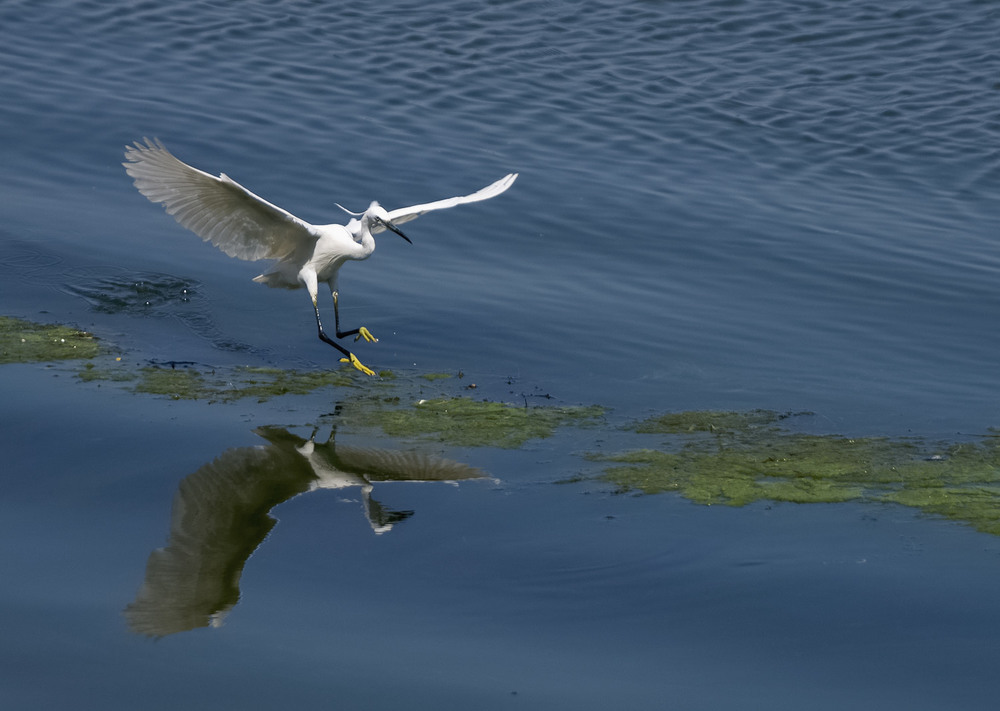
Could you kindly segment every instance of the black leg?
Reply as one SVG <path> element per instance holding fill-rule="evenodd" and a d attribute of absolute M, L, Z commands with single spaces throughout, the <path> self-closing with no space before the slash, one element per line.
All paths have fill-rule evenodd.
<path fill-rule="evenodd" d="M 334 291 L 332 294 L 334 303 L 335 315 L 335 324 L 336 334 L 338 338 L 343 338 L 349 336 L 354 335 L 356 341 L 363 337 L 367 342 L 377 342 L 377 340 L 366 327 L 361 327 L 346 331 L 341 331 L 339 321 L 339 303 L 338 292 Z"/>
<path fill-rule="evenodd" d="M 339 351 L 348 357 L 352 356 L 350 352 L 328 336 L 325 332 L 322 325 L 318 305 L 314 302 L 314 308 L 318 330 L 318 335 L 320 339 L 339 350 Z"/>
<path fill-rule="evenodd" d="M 340 360 L 343 362 L 348 362 L 358 370 L 367 375 L 374 376 L 375 372 L 360 362 L 357 357 L 338 343 L 327 336 L 323 328 L 317 303 L 315 298 L 313 298 L 313 304 L 316 317 L 319 338 L 325 342 L 339 350 L 345 357 Z M 364 329 L 365 333 L 368 330 Z"/>
<path fill-rule="evenodd" d="M 339 318 L 338 295 L 337 291 L 332 293 L 335 312 L 335 324 L 336 334 L 338 338 L 343 338 L 349 336 L 358 334 L 360 332 L 360 328 L 354 329 L 347 331 L 341 331 L 340 327 Z"/>

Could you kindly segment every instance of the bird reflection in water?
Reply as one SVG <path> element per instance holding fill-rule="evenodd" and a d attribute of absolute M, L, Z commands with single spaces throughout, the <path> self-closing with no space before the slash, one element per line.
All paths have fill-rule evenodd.
<path fill-rule="evenodd" d="M 254 431 L 270 444 L 229 450 L 181 481 L 173 503 L 170 534 L 167 546 L 150 553 L 144 582 L 135 600 L 123 611 L 129 626 L 136 633 L 157 637 L 205 626 L 218 626 L 240 598 L 239 582 L 247 560 L 277 522 L 269 513 L 272 508 L 300 494 L 319 489 L 361 488 L 364 513 L 375 533 L 382 534 L 414 512 L 390 510 L 371 496 L 374 483 L 393 481 L 454 481 L 485 477 L 482 471 L 458 462 L 422 453 L 335 445 L 333 432 L 325 444 L 305 439 L 278 427 L 263 427 Z"/>

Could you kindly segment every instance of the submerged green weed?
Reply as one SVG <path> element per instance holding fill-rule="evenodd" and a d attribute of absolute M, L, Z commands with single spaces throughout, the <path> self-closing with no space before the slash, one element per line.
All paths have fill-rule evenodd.
<path fill-rule="evenodd" d="M 116 364 L 106 366 L 89 363 L 76 374 L 84 382 L 134 382 L 133 392 L 164 396 L 172 399 L 201 400 L 211 402 L 228 402 L 250 397 L 260 402 L 285 395 L 304 395 L 321 388 L 332 386 L 343 387 L 354 383 L 351 374 L 338 371 L 301 371 L 270 368 L 241 367 L 225 369 L 199 368 L 191 366 L 180 367 L 165 365 L 147 366 L 136 369 Z"/>
<path fill-rule="evenodd" d="M 639 433 L 658 433 L 667 437 L 661 448 L 647 448 L 611 455 L 590 455 L 591 460 L 609 463 L 603 477 L 623 490 L 637 490 L 645 493 L 676 492 L 697 503 L 739 506 L 762 500 L 802 503 L 837 502 L 860 500 L 894 502 L 969 523 L 979 530 L 1000 535 L 1000 441 L 995 435 L 980 441 L 933 446 L 924 442 L 871 437 L 853 438 L 792 432 L 769 425 L 784 418 L 769 418 L 757 410 L 744 417 L 737 413 L 683 413 L 655 418 L 632 426 Z"/>
<path fill-rule="evenodd" d="M 203 377 L 199 372 L 189 369 L 171 369 L 155 367 L 145 367 L 140 370 L 140 380 L 133 390 L 137 392 L 168 396 L 173 399 L 204 399 L 206 393 L 209 389 Z"/>
<path fill-rule="evenodd" d="M 70 359 L 89 359 L 98 354 L 99 347 L 94 336 L 89 333 L 58 324 L 42 324 L 0 315 L 0 364 L 11 363 L 43 362 Z"/>
<path fill-rule="evenodd" d="M 415 384 L 372 381 L 381 392 L 347 398 L 342 404 L 344 421 L 358 427 L 376 427 L 393 437 L 431 439 L 457 446 L 490 446 L 513 449 L 530 440 L 550 437 L 560 425 L 593 423 L 603 414 L 599 407 L 531 407 L 457 397 L 422 400 L 407 406 Z M 139 369 L 135 376 L 134 391 L 172 398 L 216 402 L 227 402 L 244 398 L 253 398 L 262 401 L 288 394 L 305 394 L 324 387 L 344 387 L 357 385 L 357 378 L 352 371 L 299 371 L 268 368 L 239 368 L 222 371 L 184 367 L 147 366 Z M 126 379 L 115 369 L 90 366 L 81 370 L 80 377 L 89 381 Z"/>
<path fill-rule="evenodd" d="M 792 415 L 791 414 L 758 409 L 747 412 L 705 410 L 670 413 L 651 418 L 636 424 L 634 428 L 636 432 L 655 434 L 677 434 L 699 432 L 744 432 L 760 427 L 770 426 Z"/>
<path fill-rule="evenodd" d="M 99 366 L 92 362 L 87 362 L 79 372 L 77 372 L 77 377 L 84 382 L 97 382 L 101 381 L 114 382 L 126 382 L 136 380 L 138 375 L 119 360 L 113 365 L 106 365 Z"/>
<path fill-rule="evenodd" d="M 139 381 L 133 389 L 137 392 L 155 394 L 177 399 L 205 400 L 213 402 L 225 402 L 248 398 L 253 398 L 260 402 L 285 395 L 304 395 L 324 387 L 350 385 L 351 376 L 338 371 L 303 371 L 245 367 L 224 371 L 208 370 L 200 371 L 194 368 L 145 367 L 139 370 Z"/>
<path fill-rule="evenodd" d="M 239 370 L 226 393 L 231 398 L 249 397 L 264 400 L 288 394 L 304 395 L 324 387 L 335 386 L 341 387 L 350 385 L 353 381 L 352 376 L 339 370 L 308 371 L 286 370 L 271 368 L 253 368 L 247 367 Z"/>
<path fill-rule="evenodd" d="M 974 442 L 930 443 L 921 440 L 808 434 L 784 427 L 796 414 L 754 409 L 748 412 L 692 411 L 660 415 L 631 425 L 628 430 L 657 439 L 655 446 L 618 453 L 588 455 L 606 466 L 602 476 L 621 490 L 649 493 L 676 492 L 697 503 L 739 506 L 762 500 L 802 503 L 868 501 L 895 503 L 968 523 L 982 531 L 1000 535 L 1000 432 L 994 431 Z M 88 359 L 76 374 L 84 382 L 127 382 L 133 391 L 178 399 L 225 402 L 248 398 L 264 401 L 285 395 L 303 395 L 321 388 L 355 388 L 360 382 L 373 383 L 342 402 L 343 421 L 353 426 L 376 427 L 393 437 L 430 439 L 456 446 L 517 448 L 534 439 L 548 438 L 565 425 L 585 426 L 603 421 L 601 407 L 540 407 L 455 397 L 416 400 L 426 387 L 415 379 L 435 384 L 450 377 L 435 373 L 399 380 L 388 370 L 376 381 L 365 380 L 349 369 L 302 371 L 255 367 L 217 369 L 178 365 L 135 367 L 111 358 L 93 360 L 100 350 L 94 336 L 65 326 L 37 324 L 0 315 L 0 363 Z"/>
<path fill-rule="evenodd" d="M 455 397 L 419 401 L 410 407 L 399 407 L 395 398 L 368 406 L 352 409 L 348 417 L 356 424 L 362 426 L 377 426 L 390 436 L 406 438 L 419 437 L 467 447 L 489 446 L 512 449 L 519 447 L 529 440 L 550 437 L 559 426 L 592 422 L 604 412 L 599 407 L 528 407 L 503 403 Z"/>

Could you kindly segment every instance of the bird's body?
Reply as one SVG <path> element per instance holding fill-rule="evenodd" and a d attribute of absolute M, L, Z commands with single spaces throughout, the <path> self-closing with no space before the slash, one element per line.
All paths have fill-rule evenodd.
<path fill-rule="evenodd" d="M 369 234 L 361 236 L 362 242 L 357 242 L 354 236 L 359 230 L 351 230 L 348 226 L 337 224 L 314 226 L 316 237 L 316 244 L 300 265 L 300 259 L 293 258 L 279 261 L 269 270 L 253 279 L 270 287 L 294 289 L 306 286 L 300 277 L 300 272 L 315 273 L 317 283 L 329 283 L 332 290 L 336 290 L 336 281 L 340 267 L 349 260 L 365 260 L 374 252 L 374 238 Z"/>
<path fill-rule="evenodd" d="M 313 225 L 266 201 L 223 174 L 216 177 L 185 164 L 174 156 L 157 140 L 126 146 L 124 165 L 139 191 L 151 201 L 162 204 L 179 223 L 230 256 L 246 260 L 273 259 L 277 261 L 269 270 L 253 279 L 270 287 L 306 288 L 312 300 L 320 338 L 343 353 L 347 361 L 366 374 L 373 375 L 373 371 L 362 364 L 355 355 L 327 336 L 323 328 L 317 301 L 319 284 L 327 284 L 333 296 L 337 339 L 355 334 L 355 340 L 376 341 L 366 327 L 344 331 L 340 330 L 337 279 L 340 269 L 346 261 L 367 259 L 375 249 L 374 235 L 388 229 L 411 242 L 396 226 L 428 212 L 492 198 L 507 190 L 518 175 L 511 174 L 473 194 L 389 211 L 373 201 L 364 213 L 357 214 L 346 224 Z"/>

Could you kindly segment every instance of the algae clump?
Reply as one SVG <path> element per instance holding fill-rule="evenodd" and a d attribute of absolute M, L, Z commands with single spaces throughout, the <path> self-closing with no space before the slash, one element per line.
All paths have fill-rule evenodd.
<path fill-rule="evenodd" d="M 346 386 L 352 383 L 352 377 L 339 370 L 329 371 L 309 371 L 285 370 L 274 368 L 246 367 L 239 370 L 223 394 L 230 399 L 253 397 L 261 401 L 287 394 L 304 395 L 323 387 L 332 386 Z"/>
<path fill-rule="evenodd" d="M 200 373 L 190 369 L 166 369 L 155 367 L 141 368 L 141 380 L 135 387 L 135 392 L 163 395 L 176 400 L 181 399 L 189 399 L 194 400 L 204 398 L 211 390 Z"/>
<path fill-rule="evenodd" d="M 220 371 L 214 369 L 203 372 L 189 366 L 183 368 L 150 366 L 139 369 L 139 382 L 134 388 L 135 392 L 166 396 L 173 399 L 206 400 L 212 402 L 228 402 L 246 398 L 254 398 L 259 402 L 286 395 L 303 395 L 328 386 L 343 386 L 351 384 L 351 376 L 338 371 L 303 371 L 256 367 L 242 367 Z M 80 376 L 85 379 L 98 379 L 102 373 L 89 374 L 85 371 Z"/>
<path fill-rule="evenodd" d="M 92 334 L 65 326 L 54 324 L 41 324 L 6 316 L 0 316 L 0 364 L 13 363 L 43 362 L 70 359 L 88 359 L 97 355 L 99 348 L 96 338 Z"/>
<path fill-rule="evenodd" d="M 991 435 L 982 441 L 945 444 L 877 437 L 849 438 L 837 435 L 804 434 L 772 426 L 789 415 L 755 411 L 748 413 L 679 413 L 650 419 L 631 426 L 634 432 L 666 436 L 662 447 L 638 449 L 611 455 L 588 455 L 591 460 L 608 463 L 602 477 L 624 491 L 639 491 L 650 494 L 673 491 L 697 503 L 739 506 L 762 500 L 801 503 L 830 503 L 859 500 L 896 503 L 965 522 L 982 531 L 1000 535 L 1000 438 Z"/>
<path fill-rule="evenodd" d="M 688 411 L 676 413 L 667 413 L 636 424 L 634 430 L 641 433 L 667 433 L 678 434 L 688 432 L 737 432 L 746 431 L 756 427 L 768 426 L 793 415 L 789 413 L 779 413 L 769 410 L 759 409 L 745 412 L 704 410 L 706 411 Z"/>
<path fill-rule="evenodd" d="M 376 426 L 392 437 L 433 439 L 453 445 L 470 447 L 489 446 L 510 449 L 519 447 L 529 440 L 551 437 L 559 426 L 592 422 L 604 412 L 598 407 L 530 407 L 458 397 L 419 401 L 411 407 L 397 407 L 395 398 L 368 406 L 352 408 L 347 418 L 359 426 Z"/>
<path fill-rule="evenodd" d="M 127 382 L 137 379 L 138 375 L 134 372 L 122 364 L 119 359 L 115 366 L 107 367 L 100 367 L 91 362 L 86 363 L 82 369 L 76 375 L 83 382 L 97 382 L 101 381 L 114 382 Z"/>

